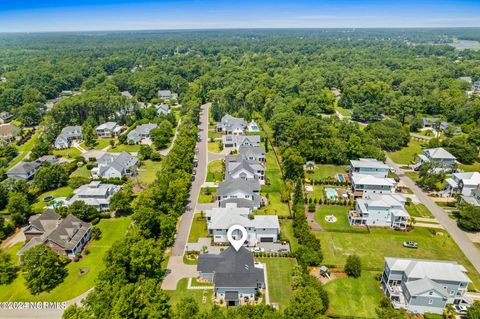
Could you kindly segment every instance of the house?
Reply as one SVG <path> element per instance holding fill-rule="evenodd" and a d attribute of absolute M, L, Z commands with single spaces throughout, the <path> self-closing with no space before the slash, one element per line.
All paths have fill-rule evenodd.
<path fill-rule="evenodd" d="M 265 147 L 261 146 L 240 146 L 238 149 L 240 156 L 244 159 L 250 161 L 257 161 L 263 163 L 266 161 L 265 156 L 266 152 Z"/>
<path fill-rule="evenodd" d="M 225 156 L 225 169 L 226 173 L 225 175 L 225 179 L 233 179 L 254 180 L 258 180 L 261 184 L 265 184 L 265 167 L 260 162 L 256 161 L 248 161 L 244 159 L 240 156 Z"/>
<path fill-rule="evenodd" d="M 71 90 L 65 90 L 61 91 L 60 95 L 67 96 L 69 96 L 73 95 L 73 91 Z"/>
<path fill-rule="evenodd" d="M 96 135 L 99 137 L 105 137 L 109 138 L 117 135 L 120 134 L 123 129 L 123 127 L 118 125 L 116 122 L 107 122 L 100 125 L 96 128 Z"/>
<path fill-rule="evenodd" d="M 391 299 L 392 303 L 395 308 L 403 308 L 410 312 L 418 313 L 422 314 L 427 313 L 432 313 L 443 314 L 444 309 L 447 304 L 469 304 L 470 302 L 466 295 L 469 285 L 471 281 L 467 275 L 467 271 L 465 267 L 454 261 L 428 260 L 396 258 L 387 257 L 385 260 L 384 269 L 381 280 L 383 289 L 387 297 Z"/>
<path fill-rule="evenodd" d="M 245 243 L 248 245 L 255 245 L 260 242 L 276 242 L 279 240 L 280 226 L 278 216 L 274 215 L 256 215 L 251 219 L 249 216 L 251 211 L 247 208 L 237 207 L 237 203 L 230 203 L 223 207 L 217 207 L 206 211 L 207 225 L 208 232 L 215 243 L 228 243 L 227 234 L 228 229 L 234 225 L 240 225 L 246 228 L 247 232 L 247 238 Z"/>
<path fill-rule="evenodd" d="M 143 124 L 139 125 L 134 129 L 128 133 L 127 138 L 128 143 L 132 144 L 136 144 L 140 143 L 143 139 L 149 138 L 150 131 L 158 126 L 156 125 L 158 124 L 150 123 L 146 123 L 148 124 Z"/>
<path fill-rule="evenodd" d="M 120 153 L 106 153 L 98 159 L 98 166 L 92 169 L 92 175 L 106 179 L 114 178 L 118 178 L 120 179 L 126 176 L 129 176 L 135 173 L 138 163 L 138 159 L 127 152 L 124 151 Z"/>
<path fill-rule="evenodd" d="M 168 115 L 170 112 L 170 110 L 168 106 L 162 103 L 161 104 L 157 104 L 155 107 L 158 115 Z"/>
<path fill-rule="evenodd" d="M 372 175 L 353 173 L 350 178 L 352 183 L 352 188 L 355 197 L 360 197 L 367 194 L 394 194 L 397 184 L 395 180 L 391 178 L 387 178 L 377 177 Z"/>
<path fill-rule="evenodd" d="M 215 298 L 223 302 L 228 306 L 238 306 L 242 304 L 254 301 L 260 290 L 265 288 L 265 281 L 264 270 L 262 266 L 254 262 L 253 254 L 242 246 L 237 252 L 233 247 L 229 247 L 220 254 L 201 254 L 198 259 L 197 270 L 201 279 L 211 281 L 214 286 L 214 292 Z"/>
<path fill-rule="evenodd" d="M 476 188 L 472 189 L 470 194 L 468 195 L 461 195 L 461 201 L 468 204 L 476 206 L 480 206 L 480 186 L 479 184 Z"/>
<path fill-rule="evenodd" d="M 259 132 L 260 130 L 258 125 L 253 119 L 247 126 L 247 131 L 250 132 Z"/>
<path fill-rule="evenodd" d="M 220 123 L 219 121 L 217 124 L 217 132 L 220 132 L 225 134 L 242 135 L 247 127 L 247 124 L 243 118 L 236 118 L 228 114 L 224 116 L 223 116 Z"/>
<path fill-rule="evenodd" d="M 425 117 L 423 118 L 422 119 L 422 128 L 433 128 L 437 127 L 437 126 L 441 120 L 440 118 L 434 117 Z"/>
<path fill-rule="evenodd" d="M 68 126 L 63 128 L 61 132 L 57 137 L 54 143 L 54 147 L 57 149 L 62 149 L 71 147 L 70 146 L 72 141 L 77 140 L 82 140 L 83 138 L 82 131 L 82 127 L 80 126 Z"/>
<path fill-rule="evenodd" d="M 439 130 L 445 133 L 447 133 L 450 131 L 453 135 L 457 135 L 461 133 L 461 127 L 457 126 L 454 126 L 447 122 L 443 121 L 439 124 Z"/>
<path fill-rule="evenodd" d="M 470 84 L 472 84 L 472 78 L 467 76 L 463 77 L 459 77 L 458 79 L 466 82 Z"/>
<path fill-rule="evenodd" d="M 13 178 L 27 180 L 31 179 L 35 174 L 36 172 L 44 162 L 48 162 L 52 164 L 58 163 L 58 159 L 54 156 L 45 155 L 41 157 L 34 161 L 26 162 L 28 161 L 21 161 L 6 172 L 7 178 Z"/>
<path fill-rule="evenodd" d="M 259 135 L 224 135 L 222 138 L 223 147 L 226 148 L 235 148 L 238 152 L 240 147 L 245 146 L 256 146 L 256 147 L 260 146 L 261 140 Z"/>
<path fill-rule="evenodd" d="M 50 101 L 48 101 L 45 105 L 46 111 L 50 111 L 55 105 L 63 99 L 63 97 L 61 96 L 55 98 Z"/>
<path fill-rule="evenodd" d="M 0 124 L 0 139 L 8 143 L 14 140 L 17 135 L 21 132 L 21 129 L 15 125 L 10 123 L 6 124 Z"/>
<path fill-rule="evenodd" d="M 405 203 L 405 198 L 399 195 L 389 194 L 369 194 L 356 200 L 355 210 L 349 212 L 348 218 L 351 225 L 354 226 L 369 226 L 388 227 L 402 229 L 406 229 L 410 216 L 404 207 Z"/>
<path fill-rule="evenodd" d="M 0 113 L 0 124 L 6 123 L 10 121 L 13 117 L 14 116 L 10 113 L 5 111 L 1 112 Z"/>
<path fill-rule="evenodd" d="M 66 199 L 64 203 L 65 206 L 70 206 L 73 202 L 78 201 L 82 201 L 86 204 L 94 207 L 98 210 L 109 210 L 109 206 L 111 197 L 122 188 L 120 185 L 108 184 L 103 184 L 98 181 L 93 181 L 88 184 L 80 186 L 80 187 L 74 190 L 74 195 L 70 198 Z"/>
<path fill-rule="evenodd" d="M 122 90 L 121 95 L 129 99 L 132 99 L 133 97 L 133 95 L 128 91 L 123 91 Z"/>
<path fill-rule="evenodd" d="M 429 162 L 436 163 L 439 167 L 437 168 L 441 170 L 445 170 L 449 171 L 452 170 L 452 166 L 457 163 L 456 157 L 441 147 L 437 148 L 425 149 L 422 154 L 418 155 L 418 161 L 414 168 L 418 168 L 422 165 Z"/>
<path fill-rule="evenodd" d="M 445 180 L 446 184 L 445 191 L 446 195 L 451 197 L 456 194 L 460 194 L 466 196 L 470 196 L 473 190 L 475 190 L 480 184 L 480 173 L 476 172 L 463 172 L 457 173 L 452 174 L 452 177 Z"/>
<path fill-rule="evenodd" d="M 84 222 L 73 215 L 68 215 L 62 220 L 60 215 L 51 210 L 47 210 L 39 215 L 34 215 L 29 218 L 29 224 L 24 230 L 25 237 L 29 241 L 19 250 L 18 255 L 22 256 L 26 251 L 35 246 L 43 244 L 51 248 L 58 253 L 66 256 L 72 258 L 80 254 L 84 247 L 91 237 L 91 224 Z"/>
<path fill-rule="evenodd" d="M 169 90 L 159 90 L 158 93 L 158 97 L 162 99 L 165 102 L 169 102 L 169 101 L 178 99 L 178 94 L 174 93 L 173 93 Z"/>
<path fill-rule="evenodd" d="M 259 180 L 249 181 L 241 179 L 229 179 L 219 183 L 216 192 L 217 199 L 218 203 L 218 207 L 226 207 L 226 204 L 221 202 L 233 199 L 242 199 L 250 201 L 253 209 L 257 209 L 261 207 L 262 201 L 260 194 L 260 185 L 258 181 Z"/>
<path fill-rule="evenodd" d="M 390 167 L 384 163 L 375 159 L 365 158 L 361 158 L 358 160 L 350 160 L 350 174 L 356 173 L 361 174 L 367 174 L 382 178 L 387 178 Z"/>

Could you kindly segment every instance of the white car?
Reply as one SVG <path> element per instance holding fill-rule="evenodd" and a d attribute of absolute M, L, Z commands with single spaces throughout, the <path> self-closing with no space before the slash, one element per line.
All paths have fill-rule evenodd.
<path fill-rule="evenodd" d="M 459 315 L 466 315 L 467 313 L 467 307 L 462 305 L 455 305 L 454 307 L 456 311 Z"/>

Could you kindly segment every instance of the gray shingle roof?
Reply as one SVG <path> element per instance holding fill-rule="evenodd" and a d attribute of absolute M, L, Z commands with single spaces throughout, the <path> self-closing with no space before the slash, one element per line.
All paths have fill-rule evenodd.
<path fill-rule="evenodd" d="M 247 181 L 240 179 L 229 179 L 219 183 L 216 194 L 218 196 L 222 196 L 230 194 L 238 190 L 248 193 L 260 192 L 260 186 L 259 182 L 255 180 L 251 181 Z"/>
<path fill-rule="evenodd" d="M 75 248 L 85 234 L 92 226 L 88 223 L 84 222 L 73 215 L 68 215 L 47 237 L 46 239 L 54 242 L 66 250 L 70 250 Z"/>

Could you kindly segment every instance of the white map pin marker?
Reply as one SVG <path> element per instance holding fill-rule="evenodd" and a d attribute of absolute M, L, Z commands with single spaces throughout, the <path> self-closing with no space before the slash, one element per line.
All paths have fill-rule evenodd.
<path fill-rule="evenodd" d="M 236 251 L 238 251 L 242 246 L 246 240 L 248 235 L 247 236 L 247 231 L 244 226 L 238 225 L 233 225 L 228 229 L 227 234 L 227 238 Z M 241 233 L 241 235 L 242 235 L 240 239 L 235 239 L 233 236 L 233 232 L 238 229 Z"/>

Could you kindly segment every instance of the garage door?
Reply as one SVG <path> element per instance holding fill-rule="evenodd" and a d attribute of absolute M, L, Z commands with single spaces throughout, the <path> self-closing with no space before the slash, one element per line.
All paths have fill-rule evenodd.
<path fill-rule="evenodd" d="M 260 240 L 260 242 L 272 242 L 274 241 L 273 237 L 262 237 Z"/>

